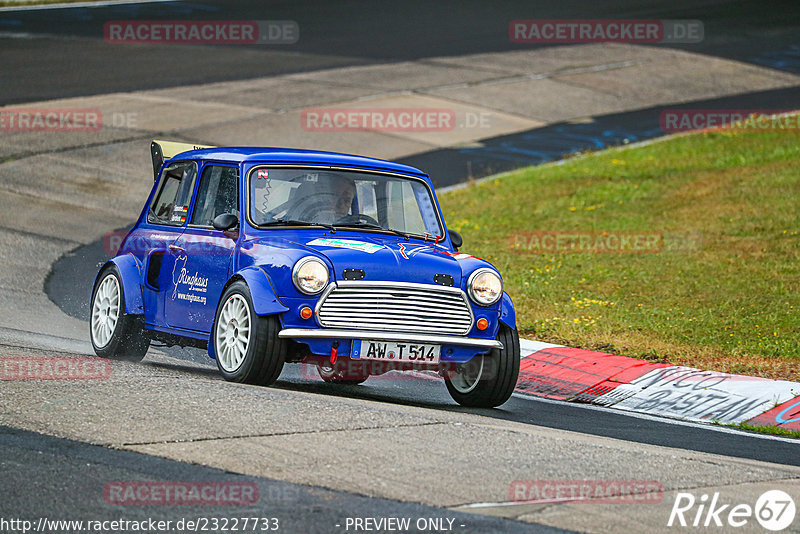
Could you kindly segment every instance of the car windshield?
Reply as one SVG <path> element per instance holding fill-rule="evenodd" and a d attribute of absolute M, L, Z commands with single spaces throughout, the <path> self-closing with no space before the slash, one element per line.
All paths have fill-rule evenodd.
<path fill-rule="evenodd" d="M 293 223 L 298 225 L 302 223 L 373 228 L 423 236 L 441 236 L 443 231 L 430 190 L 422 180 L 390 175 L 363 173 L 341 170 L 291 169 L 283 168 L 257 167 L 249 173 L 249 216 L 252 223 L 259 226 Z"/>

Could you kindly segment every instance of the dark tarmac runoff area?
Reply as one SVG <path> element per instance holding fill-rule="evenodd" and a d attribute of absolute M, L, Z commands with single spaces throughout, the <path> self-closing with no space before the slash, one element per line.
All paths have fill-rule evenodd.
<path fill-rule="evenodd" d="M 292 2 L 228 1 L 191 1 L 121 4 L 95 8 L 0 12 L 0 36 L 4 71 L 16 73 L 0 82 L 0 103 L 12 104 L 58 98 L 216 82 L 366 64 L 517 50 L 545 45 L 521 45 L 508 40 L 508 22 L 520 19 L 687 19 L 703 21 L 706 39 L 699 43 L 671 45 L 676 48 L 798 72 L 800 60 L 796 33 L 800 12 L 795 2 L 788 0 L 763 3 L 756 2 L 708 1 L 683 6 L 669 0 L 593 2 L 577 1 L 553 2 L 475 1 L 303 2 L 301 10 Z M 221 46 L 198 53 L 193 47 L 136 45 L 129 47 L 108 46 L 103 40 L 103 25 L 110 20 L 177 20 L 291 20 L 297 22 L 301 36 L 297 43 L 283 48 L 264 46 Z"/>
<path fill-rule="evenodd" d="M 55 8 L 0 8 L 0 107 L 9 109 L 64 108 L 97 110 L 107 123 L 94 132 L 0 131 L 0 357 L 95 362 L 88 335 L 89 295 L 98 267 L 111 255 L 108 236 L 120 236 L 136 220 L 153 183 L 148 150 L 152 138 L 215 145 L 291 146 L 363 154 L 414 165 L 429 173 L 438 189 L 513 169 L 555 161 L 573 153 L 650 140 L 666 135 L 660 118 L 665 109 L 800 109 L 800 7 L 795 0 L 770 2 L 634 0 L 537 2 L 495 1 L 198 1 L 106 2 Z M 766 491 L 781 489 L 800 501 L 800 451 L 797 440 L 516 394 L 498 409 L 467 409 L 454 404 L 441 379 L 388 374 L 355 386 L 327 385 L 305 366 L 287 365 L 275 386 L 263 388 L 225 382 L 204 350 L 154 346 L 140 364 L 112 361 L 98 380 L 0 380 L 0 533 L 33 532 L 448 532 L 681 532 L 692 529 L 666 526 L 679 495 L 719 495 L 719 503 L 753 505 Z M 103 35 L 111 21 L 289 21 L 300 37 L 283 45 L 112 44 Z M 535 19 L 700 21 L 703 39 L 678 43 L 518 43 L 509 38 L 510 21 Z M 447 132 L 315 132 L 302 122 L 308 109 L 360 107 L 450 109 L 457 125 Z M 521 500 L 512 493 L 515 485 L 551 481 L 656 481 L 661 488 L 653 502 L 626 504 L 553 498 Z M 104 530 L 88 521 L 124 521 Z M 755 519 L 737 532 L 761 532 Z M 797 520 L 783 532 L 800 532 Z"/>

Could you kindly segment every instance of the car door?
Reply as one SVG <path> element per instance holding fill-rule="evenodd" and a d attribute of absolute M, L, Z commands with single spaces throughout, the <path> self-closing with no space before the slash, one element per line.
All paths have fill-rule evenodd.
<path fill-rule="evenodd" d="M 129 240 L 137 244 L 135 253 L 142 263 L 143 268 L 142 285 L 145 321 L 151 325 L 162 326 L 166 324 L 164 316 L 163 265 L 164 260 L 170 253 L 170 249 L 183 233 L 197 175 L 197 163 L 192 161 L 171 163 L 162 172 L 158 192 L 154 195 L 144 222 L 129 236 Z"/>
<path fill-rule="evenodd" d="M 167 324 L 173 328 L 205 333 L 210 333 L 221 292 L 232 271 L 233 254 L 238 236 L 238 231 L 220 231 L 213 228 L 212 223 L 217 216 L 226 213 L 234 214 L 239 219 L 239 178 L 238 167 L 220 164 L 205 164 L 198 184 L 189 222 L 183 233 L 170 248 L 169 258 L 165 260 L 165 269 L 170 271 L 170 278 L 165 287 L 164 301 Z"/>

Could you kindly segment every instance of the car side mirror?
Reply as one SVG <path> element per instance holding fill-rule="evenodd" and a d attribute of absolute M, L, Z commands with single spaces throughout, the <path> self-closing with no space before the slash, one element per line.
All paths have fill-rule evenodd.
<path fill-rule="evenodd" d="M 455 230 L 449 229 L 448 232 L 451 242 L 453 246 L 456 251 L 461 247 L 463 243 L 463 239 L 461 235 Z"/>
<path fill-rule="evenodd" d="M 217 216 L 212 222 L 212 226 L 217 230 L 223 231 L 227 231 L 235 228 L 238 226 L 239 222 L 238 218 L 234 215 L 230 213 L 224 213 Z"/>

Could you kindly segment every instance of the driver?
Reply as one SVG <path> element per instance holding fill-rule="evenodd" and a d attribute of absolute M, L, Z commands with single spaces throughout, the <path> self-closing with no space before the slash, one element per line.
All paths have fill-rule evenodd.
<path fill-rule="evenodd" d="M 356 191 L 355 185 L 352 180 L 334 174 L 330 179 L 328 186 L 332 193 L 331 199 L 333 204 L 331 210 L 334 216 L 334 221 L 338 220 L 348 215 L 351 208 Z"/>
<path fill-rule="evenodd" d="M 293 206 L 289 209 L 288 218 L 328 224 L 332 224 L 346 216 L 350 211 L 356 191 L 355 185 L 353 181 L 340 175 L 329 173 L 318 173 L 315 180 L 306 181 L 297 188 L 294 196 L 296 200 Z"/>

